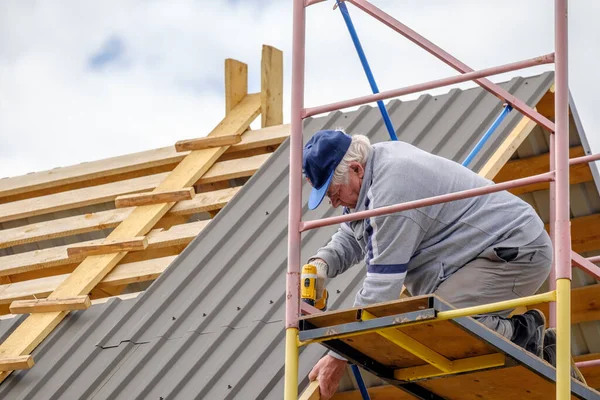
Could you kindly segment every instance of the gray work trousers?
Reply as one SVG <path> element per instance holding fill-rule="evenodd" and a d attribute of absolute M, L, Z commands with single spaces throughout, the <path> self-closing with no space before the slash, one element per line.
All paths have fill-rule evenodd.
<path fill-rule="evenodd" d="M 461 308 L 491 303 L 533 295 L 539 289 L 550 273 L 553 255 L 551 240 L 544 230 L 539 237 L 530 243 L 519 247 L 503 247 L 502 243 L 498 243 L 482 252 L 477 258 L 465 265 L 441 283 L 434 293 L 456 308 Z M 512 310 L 505 310 L 485 315 L 474 316 L 479 322 L 502 335 L 510 340 L 513 334 L 513 328 L 508 316 Z"/>

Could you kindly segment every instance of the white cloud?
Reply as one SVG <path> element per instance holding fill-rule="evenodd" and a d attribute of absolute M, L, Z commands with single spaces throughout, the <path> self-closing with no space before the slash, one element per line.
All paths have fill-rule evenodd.
<path fill-rule="evenodd" d="M 288 119 L 291 78 L 292 13 L 290 1 L 152 1 L 60 2 L 4 1 L 0 3 L 0 176 L 10 176 L 174 144 L 176 140 L 207 134 L 223 117 L 223 59 L 234 58 L 249 63 L 250 91 L 258 91 L 260 86 L 260 54 L 262 42 L 273 45 L 285 51 L 285 115 Z M 550 0 L 486 2 L 472 0 L 454 1 L 374 0 L 374 3 L 474 68 L 478 69 L 537 56 L 553 51 L 553 4 Z M 341 17 L 330 1 L 307 9 L 306 106 L 316 105 L 369 93 L 369 88 Z M 350 11 L 381 91 L 455 74 L 452 69 L 378 22 L 349 5 Z M 570 24 L 571 86 L 583 121 L 595 151 L 600 151 L 600 141 L 595 130 L 600 120 L 594 107 L 598 84 L 600 33 L 595 22 L 600 18 L 600 4 L 592 0 L 571 1 Z M 89 60 L 112 36 L 122 40 L 124 52 L 121 62 L 110 68 L 95 70 L 89 68 Z M 543 67 L 493 78 L 497 81 L 518 74 L 533 74 L 553 67 Z"/>

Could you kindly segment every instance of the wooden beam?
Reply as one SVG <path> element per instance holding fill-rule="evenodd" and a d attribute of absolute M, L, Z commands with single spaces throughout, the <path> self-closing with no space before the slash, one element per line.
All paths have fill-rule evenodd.
<path fill-rule="evenodd" d="M 233 59 L 225 59 L 225 102 L 226 100 L 225 108 L 226 116 L 248 93 L 248 68 L 247 64 L 241 62 Z"/>
<path fill-rule="evenodd" d="M 231 160 L 215 164 L 204 176 L 197 181 L 197 184 L 206 184 L 226 180 L 252 176 L 269 158 L 271 154 L 263 154 L 247 158 Z"/>
<path fill-rule="evenodd" d="M 39 241 L 69 236 L 116 227 L 132 212 L 133 208 L 121 209 L 110 210 L 31 224 L 0 231 L 0 248 L 4 248 Z M 242 187 L 231 188 L 198 194 L 193 199 L 179 202 L 172 207 L 165 217 L 176 216 L 187 217 L 195 213 L 219 210 L 225 206 Z"/>
<path fill-rule="evenodd" d="M 104 290 L 128 284 L 155 280 L 164 272 L 177 256 L 169 256 L 142 261 L 119 264 L 108 274 L 102 280 L 97 287 Z M 4 285 L 0 285 L 0 304 L 9 304 L 17 300 L 44 298 L 56 290 L 61 283 L 68 278 L 69 274 L 64 274 L 53 276 L 35 279 L 29 281 L 19 282 Z"/>
<path fill-rule="evenodd" d="M 67 249 L 67 254 L 69 258 L 80 258 L 95 255 L 104 255 L 113 253 L 145 250 L 148 246 L 148 239 L 144 236 L 130 238 L 128 239 L 110 239 L 99 241 L 94 241 L 90 243 L 70 245 Z"/>
<path fill-rule="evenodd" d="M 574 288 L 571 292 L 571 323 L 575 324 L 583 322 L 600 320 L 600 283 L 586 286 Z M 529 306 L 528 309 L 538 309 L 544 313 L 549 322 L 549 306 L 547 302 L 543 304 Z"/>
<path fill-rule="evenodd" d="M 0 276 L 12 275 L 47 268 L 63 265 L 71 264 L 74 260 L 67 255 L 67 248 L 73 245 L 66 245 L 23 253 L 0 257 Z M 206 226 L 210 221 L 198 221 L 182 225 L 177 225 L 166 231 L 162 230 L 153 230 L 146 235 L 148 242 L 148 246 L 146 252 L 150 250 L 189 244 Z M 93 243 L 96 241 L 82 242 L 82 245 Z"/>
<path fill-rule="evenodd" d="M 596 389 L 600 389 L 600 366 L 591 366 L 589 367 L 580 367 L 579 370 L 583 374 L 587 384 L 591 387 Z M 585 361 L 595 360 L 600 359 L 600 353 L 594 353 L 590 354 L 575 356 L 574 359 L 576 362 Z"/>
<path fill-rule="evenodd" d="M 20 219 L 55 212 L 114 201 L 118 196 L 133 193 L 145 192 L 154 189 L 163 182 L 170 173 L 148 176 L 65 192 L 58 193 L 42 197 L 23 200 L 16 202 L 4 204 L 0 204 L 0 222 Z M 204 175 L 200 177 L 196 183 L 208 183 L 250 176 L 269 158 L 270 154 L 263 154 L 247 158 L 231 160 L 214 163 Z"/>
<path fill-rule="evenodd" d="M 271 46 L 263 45 L 262 49 L 261 68 L 261 119 L 263 128 L 270 126 L 279 125 L 283 123 L 283 52 Z"/>
<path fill-rule="evenodd" d="M 144 193 L 118 196 L 115 200 L 115 204 L 116 208 L 120 208 L 131 207 L 163 203 L 176 202 L 193 199 L 195 195 L 195 191 L 193 187 L 192 187 L 175 190 L 159 192 Z"/>
<path fill-rule="evenodd" d="M 310 383 L 306 389 L 300 396 L 298 400 L 320 400 L 321 396 L 320 395 L 320 391 L 319 384 L 317 380 L 311 382 Z"/>
<path fill-rule="evenodd" d="M 571 234 L 572 250 L 580 254 L 600 249 L 600 213 L 571 219 Z"/>
<path fill-rule="evenodd" d="M 534 175 L 541 174 L 549 171 L 549 154 L 547 153 L 541 155 L 515 160 L 508 161 L 493 180 L 497 183 L 499 183 Z M 576 184 L 590 181 L 593 179 L 589 164 L 578 164 L 570 167 L 570 184 Z M 541 190 L 549 189 L 549 183 L 546 182 L 513 189 L 509 191 L 516 195 Z M 574 158 L 586 155 L 582 146 L 576 146 L 569 149 L 569 158 Z"/>
<path fill-rule="evenodd" d="M 99 185 L 172 170 L 187 154 L 176 152 L 173 146 L 90 162 L 11 178 L 0 179 L 0 203 L 12 202 L 32 197 L 37 197 L 70 190 Z M 228 148 L 225 154 L 232 158 L 238 152 L 242 155 L 249 150 L 280 145 L 289 135 L 291 125 L 282 125 L 246 132 L 243 136 L 241 142 Z"/>
<path fill-rule="evenodd" d="M 69 298 L 55 299 L 18 300 L 11 303 L 10 308 L 10 312 L 14 314 L 23 314 L 47 312 L 52 312 L 72 310 L 84 310 L 90 307 L 91 303 L 89 296 L 85 295 L 83 296 L 77 296 Z"/>
<path fill-rule="evenodd" d="M 479 175 L 491 180 L 492 180 L 521 144 L 537 125 L 535 122 L 524 116 L 523 116 L 515 128 L 511 132 L 482 168 L 479 172 Z"/>
<path fill-rule="evenodd" d="M 233 145 L 241 142 L 241 137 L 238 135 L 228 135 L 230 136 L 214 137 L 205 137 L 193 139 L 183 140 L 176 142 L 175 147 L 177 152 L 182 152 L 186 151 L 199 150 L 217 147 Z"/>
<path fill-rule="evenodd" d="M 0 359 L 28 354 L 54 329 L 68 312 L 60 312 L 33 314 L 23 321 L 0 346 Z M 117 264 L 125 256 L 125 252 L 87 257 L 63 283 L 48 298 L 62 298 L 88 294 Z M 190 152 L 158 187 L 156 191 L 179 189 L 191 186 L 201 178 L 225 151 L 226 147 L 221 147 Z M 168 203 L 135 208 L 129 217 L 111 232 L 107 240 L 121 240 L 146 235 L 158 220 L 166 214 L 172 205 Z M 260 97 L 248 95 L 208 136 L 222 136 L 232 134 L 242 134 L 260 112 Z M 8 372 L 1 372 L 0 382 L 8 376 Z"/>
<path fill-rule="evenodd" d="M 24 370 L 33 367 L 34 363 L 33 357 L 30 355 L 20 355 L 22 356 L 8 357 L 0 358 L 0 371 Z"/>
<path fill-rule="evenodd" d="M 416 398 L 409 394 L 393 386 L 386 384 L 387 385 L 372 387 L 368 388 L 368 392 L 372 400 L 415 400 Z M 330 400 L 364 400 L 359 390 L 351 390 L 353 391 L 340 392 L 336 393 Z"/>

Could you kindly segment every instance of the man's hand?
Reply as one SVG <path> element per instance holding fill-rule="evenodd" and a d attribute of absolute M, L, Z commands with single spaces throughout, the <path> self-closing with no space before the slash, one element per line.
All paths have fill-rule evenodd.
<path fill-rule="evenodd" d="M 330 355 L 326 355 L 325 357 L 321 358 L 311 371 L 309 375 L 309 380 L 313 381 L 318 378 L 320 391 L 321 400 L 328 400 L 335 394 L 345 370 L 347 363 L 345 360 L 338 359 Z"/>

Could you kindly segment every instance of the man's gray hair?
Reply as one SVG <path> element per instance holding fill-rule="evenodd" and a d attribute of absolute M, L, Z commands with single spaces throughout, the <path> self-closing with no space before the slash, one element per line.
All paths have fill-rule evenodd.
<path fill-rule="evenodd" d="M 364 166 L 371 149 L 371 146 L 369 138 L 363 135 L 353 135 L 350 146 L 340 163 L 335 170 L 334 173 L 331 184 L 334 185 L 344 185 L 348 183 L 349 164 L 352 162 L 358 162 Z"/>

